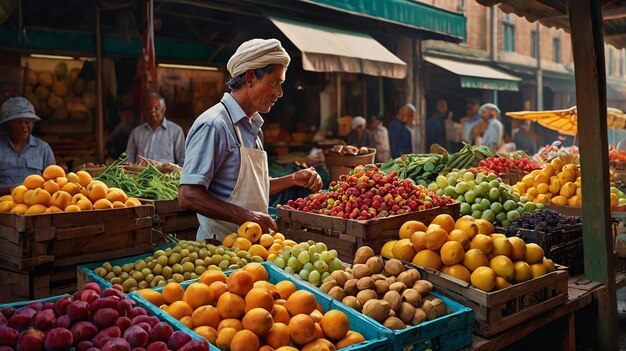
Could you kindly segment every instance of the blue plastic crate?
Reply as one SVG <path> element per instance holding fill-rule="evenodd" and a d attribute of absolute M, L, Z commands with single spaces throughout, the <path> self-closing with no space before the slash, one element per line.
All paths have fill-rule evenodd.
<path fill-rule="evenodd" d="M 82 282 L 96 282 L 102 289 L 112 287 L 111 283 L 98 275 L 94 271 L 95 269 L 102 266 L 105 262 L 109 262 L 113 265 L 123 266 L 121 265 L 128 263 L 133 263 L 139 259 L 143 259 L 152 255 L 155 251 L 170 248 L 175 246 L 175 244 L 166 244 L 153 249 L 152 253 L 116 259 L 113 260 L 90 263 L 78 266 L 79 284 Z"/>
<path fill-rule="evenodd" d="M 136 299 L 132 296 L 126 296 L 134 301 L 137 306 L 143 307 L 147 311 L 149 315 L 154 315 L 161 321 L 166 322 L 172 326 L 175 331 L 182 331 L 190 335 L 192 339 L 202 339 L 203 337 L 189 329 L 181 323 L 171 317 L 166 319 L 170 315 L 159 309 L 154 309 L 152 304 L 143 299 Z M 22 301 L 4 304 L 0 304 L 0 308 L 11 307 L 18 309 L 27 305 L 33 302 L 43 302 L 54 301 L 69 294 L 61 295 L 28 301 Z M 220 351 L 219 349 L 209 344 L 211 351 Z"/>
<path fill-rule="evenodd" d="M 398 330 L 394 331 L 385 327 L 373 319 L 351 308 L 344 305 L 318 289 L 318 293 L 332 299 L 335 304 L 341 305 L 360 315 L 364 318 L 375 324 L 389 334 L 391 344 L 386 350 L 400 351 L 407 347 L 412 347 L 412 350 L 424 350 L 435 349 L 445 351 L 451 351 L 458 350 L 471 345 L 473 338 L 473 310 L 449 298 L 434 292 L 430 293 L 443 301 L 451 313 L 433 320 L 424 322 L 416 326 L 412 326 L 402 330 Z"/>
<path fill-rule="evenodd" d="M 335 309 L 342 311 L 347 315 L 350 321 L 350 329 L 360 333 L 366 338 L 365 342 L 357 344 L 341 349 L 347 351 L 375 351 L 390 350 L 391 345 L 390 341 L 391 331 L 383 327 L 379 324 L 358 312 L 338 302 L 331 297 L 320 292 L 321 291 L 311 286 L 307 286 L 297 279 L 289 275 L 272 264 L 267 262 L 260 263 L 265 267 L 269 274 L 269 282 L 275 284 L 281 281 L 288 280 L 292 282 L 298 290 L 306 290 L 310 292 L 315 296 L 318 303 L 323 307 L 324 311 Z M 164 311 L 148 302 L 135 292 L 129 294 L 135 301 L 142 300 L 153 312 L 163 314 L 164 318 L 168 318 L 168 322 L 174 323 L 175 322 L 181 324 Z M 191 280 L 180 284 L 186 289 L 187 286 L 198 280 Z M 152 289 L 161 292 L 164 287 L 158 287 Z M 183 330 L 190 330 L 186 326 L 182 325 Z M 233 271 L 226 271 L 225 274 L 228 275 Z"/>

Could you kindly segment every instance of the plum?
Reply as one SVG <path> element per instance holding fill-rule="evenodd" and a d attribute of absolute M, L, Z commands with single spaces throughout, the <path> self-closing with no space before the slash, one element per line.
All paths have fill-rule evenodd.
<path fill-rule="evenodd" d="M 123 291 L 113 288 L 107 288 L 103 290 L 101 296 L 104 297 L 108 297 L 110 296 L 115 297 L 119 300 L 124 299 L 125 297 L 123 293 Z"/>
<path fill-rule="evenodd" d="M 92 319 L 94 323 L 98 328 L 103 329 L 114 325 L 118 318 L 119 314 L 116 309 L 110 308 L 104 308 L 97 311 L 93 314 Z"/>
<path fill-rule="evenodd" d="M 175 351 L 177 351 L 191 340 L 191 336 L 188 334 L 184 332 L 180 331 L 177 331 L 172 334 L 167 343 L 169 348 Z"/>
<path fill-rule="evenodd" d="M 76 351 L 85 351 L 92 347 L 93 347 L 93 343 L 91 341 L 87 340 L 84 340 L 79 342 L 76 348 Z"/>
<path fill-rule="evenodd" d="M 129 344 L 126 340 L 119 338 L 115 338 L 107 341 L 105 345 L 101 348 L 101 351 L 131 351 L 131 348 Z"/>
<path fill-rule="evenodd" d="M 148 340 L 149 336 L 148 332 L 141 327 L 137 325 L 133 325 L 127 329 L 124 333 L 124 339 L 133 347 L 144 347 Z"/>
<path fill-rule="evenodd" d="M 127 299 L 123 299 L 123 300 L 118 301 L 116 308 L 120 316 L 128 316 L 133 308 L 131 301 L 132 300 Z"/>
<path fill-rule="evenodd" d="M 39 351 L 44 350 L 44 346 L 45 334 L 38 330 L 34 329 L 30 329 L 20 334 L 17 341 L 16 351 Z"/>
<path fill-rule="evenodd" d="M 68 295 L 62 297 L 55 301 L 54 305 L 54 309 L 57 315 L 57 316 L 64 315 L 66 312 L 69 305 L 73 300 L 72 296 Z"/>
<path fill-rule="evenodd" d="M 168 324 L 164 322 L 159 322 L 153 326 L 149 336 L 151 341 L 160 341 L 167 342 L 173 333 L 173 328 Z"/>
<path fill-rule="evenodd" d="M 120 329 L 122 333 L 128 328 L 132 325 L 131 320 L 127 317 L 119 317 L 115 323 L 115 326 L 118 326 Z"/>
<path fill-rule="evenodd" d="M 94 337 L 93 342 L 95 347 L 101 348 L 109 339 L 118 338 L 121 336 L 121 332 L 119 327 L 114 326 L 102 330 Z"/>
<path fill-rule="evenodd" d="M 91 340 L 95 336 L 98 334 L 98 328 L 93 324 L 89 322 L 85 321 L 80 321 L 71 326 L 71 331 L 73 335 L 74 341 L 77 343 L 87 340 Z"/>
<path fill-rule="evenodd" d="M 33 316 L 32 320 L 32 324 L 34 328 L 42 331 L 46 331 L 56 325 L 56 319 L 55 312 L 51 309 L 45 309 L 38 312 Z"/>
<path fill-rule="evenodd" d="M 9 326 L 13 326 L 19 328 L 24 328 L 29 326 L 32 321 L 32 317 L 38 312 L 33 309 L 28 307 L 24 307 L 16 311 L 13 315 L 8 321 Z"/>
<path fill-rule="evenodd" d="M 101 349 L 101 351 L 131 351 L 131 347 L 127 341 L 122 338 L 114 338 L 109 340 L 108 340 L 105 344 Z"/>
<path fill-rule="evenodd" d="M 79 300 L 85 301 L 90 304 L 94 301 L 100 298 L 99 294 L 93 290 L 85 290 L 81 292 Z"/>
<path fill-rule="evenodd" d="M 157 341 L 152 343 L 147 347 L 146 351 L 168 351 L 168 347 L 166 343 L 161 341 Z"/>
<path fill-rule="evenodd" d="M 131 318 L 131 320 L 135 317 L 141 315 L 147 315 L 147 311 L 142 307 L 134 307 L 128 315 L 129 318 Z"/>
<path fill-rule="evenodd" d="M 15 329 L 8 327 L 0 327 L 0 345 L 3 346 L 9 346 L 14 347 L 17 342 L 19 336 L 19 332 Z"/>
<path fill-rule="evenodd" d="M 145 315 L 138 315 L 133 318 L 131 318 L 131 322 L 133 325 L 144 322 L 149 324 L 152 326 L 157 323 L 151 323 L 150 320 L 151 316 Z M 157 317 L 157 321 L 158 323 L 158 319 Z"/>
<path fill-rule="evenodd" d="M 56 327 L 50 330 L 46 335 L 44 344 L 46 351 L 64 351 L 69 350 L 73 343 L 73 336 L 70 330 L 63 328 Z"/>
<path fill-rule="evenodd" d="M 135 326 L 138 326 L 145 330 L 148 334 L 150 333 L 152 328 L 148 323 L 144 322 L 140 322 L 140 323 L 135 324 Z"/>
<path fill-rule="evenodd" d="M 209 350 L 209 346 L 206 340 L 199 339 L 195 339 L 190 341 L 181 348 L 180 347 L 179 351 L 207 351 Z"/>
<path fill-rule="evenodd" d="M 54 309 L 54 302 L 50 301 L 45 301 L 47 302 L 43 302 L 42 309 L 43 310 L 50 309 Z"/>
<path fill-rule="evenodd" d="M 5 307 L 1 309 L 0 312 L 4 317 L 8 319 L 8 318 L 12 317 L 15 312 L 16 311 L 14 307 Z"/>
<path fill-rule="evenodd" d="M 0 313 L 0 326 L 4 326 L 9 323 L 8 322 L 8 321 L 4 315 Z"/>
<path fill-rule="evenodd" d="M 94 313 L 100 309 L 105 308 L 117 308 L 118 302 L 115 297 L 107 297 L 105 298 L 100 298 L 96 300 L 93 301 L 90 305 L 90 309 L 91 313 Z"/>
<path fill-rule="evenodd" d="M 85 301 L 77 300 L 70 303 L 68 307 L 66 312 L 70 319 L 74 322 L 87 319 L 89 315 L 89 304 Z"/>
<path fill-rule="evenodd" d="M 30 308 L 36 311 L 38 311 L 42 310 L 43 306 L 43 304 L 44 303 L 36 301 L 38 302 L 31 302 L 25 306 L 29 308 Z"/>
<path fill-rule="evenodd" d="M 70 317 L 67 315 L 62 315 L 56 319 L 56 327 L 60 327 L 68 329 L 70 329 L 72 325 L 72 321 Z"/>
<path fill-rule="evenodd" d="M 80 289 L 84 291 L 87 290 L 92 290 L 96 292 L 99 296 L 101 294 L 101 290 L 100 286 L 96 283 L 95 282 L 91 282 L 86 284 Z"/>

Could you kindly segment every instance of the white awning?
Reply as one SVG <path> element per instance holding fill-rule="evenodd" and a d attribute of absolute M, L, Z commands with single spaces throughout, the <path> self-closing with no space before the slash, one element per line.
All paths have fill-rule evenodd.
<path fill-rule="evenodd" d="M 519 83 L 522 79 L 485 65 L 481 64 L 454 61 L 449 59 L 439 58 L 428 56 L 424 56 L 424 60 L 459 76 L 461 81 L 461 87 L 470 88 L 518 91 L 518 87 Z"/>
<path fill-rule="evenodd" d="M 338 72 L 361 73 L 370 75 L 401 79 L 405 78 L 407 73 L 407 64 L 400 59 L 369 35 L 303 22 L 298 22 L 276 17 L 268 17 L 302 53 L 303 68 L 308 71 L 323 72 Z"/>

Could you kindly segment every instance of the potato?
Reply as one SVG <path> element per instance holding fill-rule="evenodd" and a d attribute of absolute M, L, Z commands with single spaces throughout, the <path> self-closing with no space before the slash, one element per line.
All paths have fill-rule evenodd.
<path fill-rule="evenodd" d="M 415 307 L 409 303 L 407 302 L 402 302 L 398 312 L 398 317 L 405 323 L 409 323 L 412 319 L 414 317 L 415 311 Z"/>
<path fill-rule="evenodd" d="M 420 306 L 423 300 L 421 296 L 416 290 L 412 289 L 405 289 L 407 290 L 403 291 L 402 296 L 403 300 L 411 304 L 415 307 L 416 307 Z"/>
<path fill-rule="evenodd" d="M 356 250 L 355 257 L 353 263 L 353 265 L 360 264 L 365 264 L 369 258 L 375 256 L 373 249 L 367 246 L 363 246 Z"/>
<path fill-rule="evenodd" d="M 366 276 L 370 278 L 373 274 L 370 268 L 365 264 L 357 264 L 352 267 L 352 274 L 353 278 L 358 279 L 359 279 Z"/>
<path fill-rule="evenodd" d="M 406 328 L 406 324 L 400 319 L 396 317 L 388 317 L 383 323 L 384 326 L 392 330 L 399 330 L 404 329 Z"/>
<path fill-rule="evenodd" d="M 391 259 L 385 263 L 384 269 L 387 274 L 397 277 L 399 274 L 405 271 L 405 269 L 401 261 L 396 259 Z"/>
<path fill-rule="evenodd" d="M 389 286 L 389 290 L 397 291 L 400 295 L 405 289 L 406 291 L 407 286 L 404 283 L 397 281 L 396 282 L 392 284 Z"/>
<path fill-rule="evenodd" d="M 345 296 L 346 296 L 344 291 L 341 287 L 337 286 L 334 287 L 327 293 L 334 298 L 340 301 L 342 301 Z"/>
<path fill-rule="evenodd" d="M 396 291 L 389 291 L 384 295 L 383 299 L 389 303 L 392 310 L 396 311 L 400 308 L 402 301 L 401 295 Z"/>
<path fill-rule="evenodd" d="M 367 260 L 366 265 L 369 267 L 373 274 L 378 274 L 382 272 L 384 267 L 384 263 L 382 257 L 376 256 L 377 257 L 372 257 Z"/>
<path fill-rule="evenodd" d="M 417 280 L 413 285 L 413 289 L 415 289 L 421 296 L 425 296 L 429 294 L 433 287 L 432 283 L 428 281 L 424 280 Z"/>
<path fill-rule="evenodd" d="M 345 283 L 344 288 L 344 290 L 347 296 L 356 296 L 359 291 L 357 287 L 358 279 L 350 279 Z"/>
<path fill-rule="evenodd" d="M 373 299 L 377 299 L 377 295 L 375 291 L 373 290 L 364 290 L 359 292 L 356 296 L 361 305 L 364 306 L 366 302 Z"/>
<path fill-rule="evenodd" d="M 355 296 L 346 296 L 342 301 L 342 303 L 358 311 L 361 311 L 362 307 L 362 306 L 358 300 Z"/>
<path fill-rule="evenodd" d="M 375 288 L 375 284 L 374 280 L 370 277 L 361 277 L 357 282 L 357 289 L 360 290 L 374 289 Z"/>
<path fill-rule="evenodd" d="M 382 322 L 389 317 L 390 307 L 389 303 L 384 300 L 372 299 L 368 301 L 363 305 L 362 313 L 370 317 L 379 322 Z"/>

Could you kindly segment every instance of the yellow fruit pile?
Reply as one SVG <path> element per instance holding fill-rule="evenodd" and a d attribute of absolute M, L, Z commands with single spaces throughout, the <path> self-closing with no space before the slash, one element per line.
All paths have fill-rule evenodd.
<path fill-rule="evenodd" d="M 259 256 L 268 261 L 273 261 L 285 246 L 291 247 L 297 245 L 296 241 L 286 239 L 282 233 L 262 234 L 262 230 L 259 224 L 252 222 L 246 222 L 238 228 L 237 233 L 228 234 L 223 240 L 222 245 L 229 248 L 247 251 L 253 256 Z"/>
<path fill-rule="evenodd" d="M 436 217 L 428 227 L 420 221 L 409 221 L 403 224 L 399 232 L 400 239 L 387 242 L 380 252 L 384 256 L 412 262 L 417 265 L 439 270 L 443 273 L 471 283 L 477 288 L 486 291 L 497 290 L 541 276 L 554 270 L 554 263 L 545 257 L 541 246 L 532 243 L 528 244 L 518 237 L 507 238 L 504 234 L 495 234 L 493 225 L 487 221 L 467 216 L 462 217 L 455 222 L 451 215 L 443 214 Z"/>
<path fill-rule="evenodd" d="M 201 275 L 198 282 L 192 283 L 185 289 L 174 281 L 166 285 L 161 293 L 148 289 L 138 290 L 137 293 L 207 339 L 212 344 L 223 350 L 258 350 L 262 349 L 292 350 L 291 346 L 304 350 L 334 350 L 365 341 L 363 335 L 350 329 L 350 321 L 342 311 L 334 310 L 325 311 L 317 302 L 313 294 L 304 290 L 298 290 L 292 282 L 284 280 L 274 285 L 268 282 L 269 274 L 260 263 L 249 263 L 241 269 L 235 271 L 228 277 L 220 271 L 208 270 Z"/>
<path fill-rule="evenodd" d="M 531 202 L 546 204 L 550 203 L 562 206 L 581 206 L 582 202 L 581 177 L 580 171 L 577 165 L 571 164 L 565 164 L 561 158 L 555 158 L 542 169 L 533 171 L 522 178 L 522 180 L 512 187 L 513 192 L 525 197 Z"/>
<path fill-rule="evenodd" d="M 100 180 L 93 180 L 88 172 L 82 171 L 66 173 L 60 166 L 52 165 L 46 168 L 41 175 L 30 175 L 25 178 L 22 185 L 18 185 L 12 190 L 11 195 L 0 196 L 0 212 L 7 212 L 27 215 L 48 213 L 69 212 L 137 206 L 142 205 L 138 199 L 128 197 L 123 190 L 116 188 L 110 188 Z"/>

